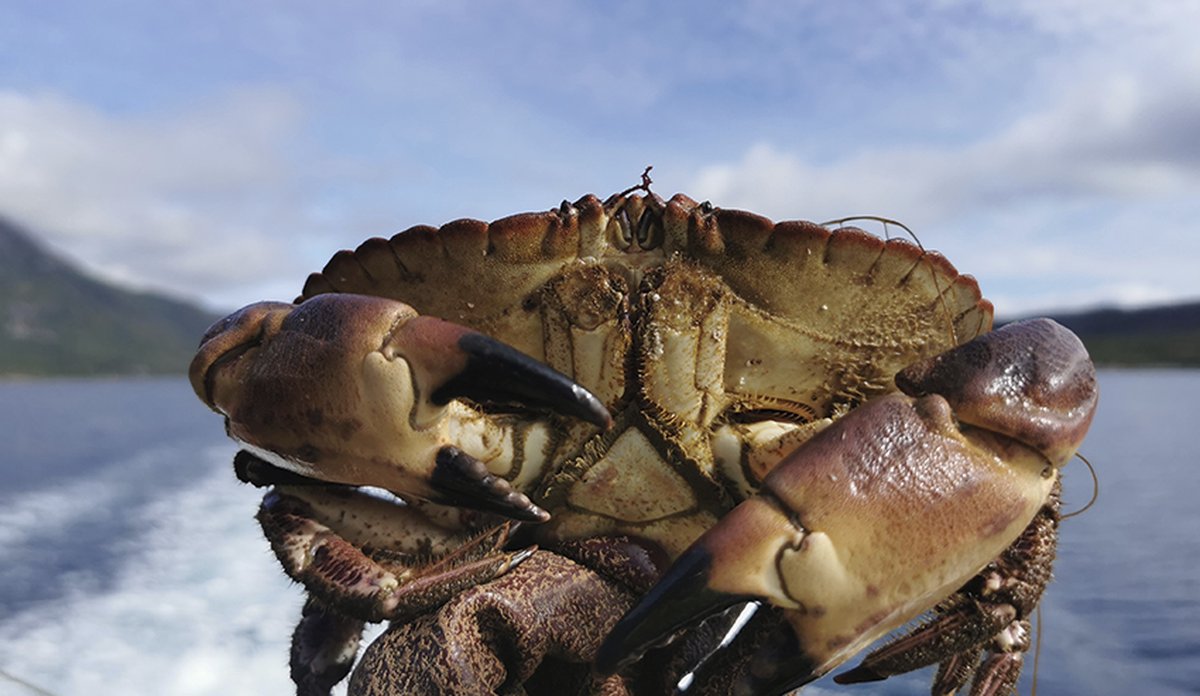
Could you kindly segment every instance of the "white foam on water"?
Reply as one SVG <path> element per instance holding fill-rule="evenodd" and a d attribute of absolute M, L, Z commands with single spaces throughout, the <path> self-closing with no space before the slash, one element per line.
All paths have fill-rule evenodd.
<path fill-rule="evenodd" d="M 110 482 L 87 477 L 50 489 L 39 490 L 24 494 L 0 508 L 0 562 L 8 561 L 7 550 L 15 548 L 35 535 L 65 528 L 93 514 L 97 508 L 111 508 L 118 499 L 118 489 Z"/>
<path fill-rule="evenodd" d="M 174 451 L 171 455 L 196 461 L 200 475 L 189 488 L 172 490 L 137 507 L 127 508 L 129 476 L 101 475 L 74 481 L 55 489 L 25 493 L 0 509 L 0 563 L 19 561 L 15 548 L 73 530 L 107 516 L 133 516 L 144 533 L 110 546 L 126 553 L 112 582 L 104 585 L 83 573 L 69 580 L 66 596 L 0 619 L 0 696 L 67 695 L 104 693 L 180 695 L 293 693 L 287 672 L 288 642 L 302 602 L 302 591 L 285 578 L 253 518 L 262 491 L 237 483 L 229 470 L 229 445 L 199 451 Z M 1046 605 L 1048 626 L 1043 655 L 1044 687 L 1054 683 L 1053 670 L 1071 676 L 1080 693 L 1126 693 L 1138 684 L 1146 684 L 1157 693 L 1185 693 L 1156 681 L 1152 666 L 1129 654 L 1121 634 L 1099 631 L 1090 617 L 1065 610 L 1062 603 L 1065 587 L 1052 586 Z M 903 680 L 890 679 L 883 693 L 927 693 L 930 672 Z M 849 693 L 824 679 L 802 692 L 811 695 Z M 166 456 L 158 451 L 131 456 L 129 469 L 141 471 L 144 458 Z"/>
<path fill-rule="evenodd" d="M 136 515 L 147 533 L 136 542 L 109 589 L 95 594 L 93 582 L 73 585 L 65 597 L 33 607 L 0 623 L 0 671 L 56 695 L 105 693 L 198 695 L 203 694 L 285 694 L 293 691 L 287 672 L 288 642 L 302 603 L 301 589 L 286 580 L 253 518 L 262 492 L 237 483 L 229 473 L 227 447 L 188 456 L 215 460 L 196 470 L 212 472 L 187 489 L 172 492 L 126 514 Z M 0 530 L 13 537 L 35 526 L 67 525 L 82 499 L 89 507 L 117 497 L 116 492 L 92 485 L 84 491 L 77 485 L 26 496 L 0 516 Z M 0 674 L 0 693 L 38 693 Z"/>

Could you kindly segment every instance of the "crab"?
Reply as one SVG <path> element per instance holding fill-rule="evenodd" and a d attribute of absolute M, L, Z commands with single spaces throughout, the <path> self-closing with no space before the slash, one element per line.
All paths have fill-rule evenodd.
<path fill-rule="evenodd" d="M 914 624 L 836 680 L 870 681 L 940 663 L 932 692 L 1010 693 L 1020 671 L 1031 615 L 1050 579 L 1058 526 L 1059 474 L 1086 434 L 1098 398 L 1094 370 L 1082 343 L 1064 327 L 1044 318 L 992 329 L 992 305 L 945 258 L 902 239 L 881 239 L 856 228 L 780 221 L 675 196 L 665 202 L 644 184 L 601 201 L 590 195 L 546 212 L 412 229 L 337 253 L 295 301 L 250 304 L 210 327 L 190 368 L 191 385 L 241 447 L 234 464 L 239 479 L 268 489 L 257 517 L 286 574 L 306 587 L 308 598 L 292 641 L 291 672 L 300 694 L 328 693 L 354 666 L 365 622 L 391 622 L 358 661 L 348 688 L 355 694 L 424 693 L 783 694 L 833 670 L 891 631 Z"/>

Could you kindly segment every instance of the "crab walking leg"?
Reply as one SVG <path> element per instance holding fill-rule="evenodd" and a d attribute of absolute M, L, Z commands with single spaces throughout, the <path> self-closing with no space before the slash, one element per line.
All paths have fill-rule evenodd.
<path fill-rule="evenodd" d="M 319 295 L 299 305 L 260 302 L 234 313 L 210 327 L 189 370 L 194 391 L 213 409 L 225 415 L 228 434 L 259 458 L 300 475 L 336 483 L 375 486 L 431 501 L 489 511 L 519 520 L 545 521 L 549 515 L 502 478 L 522 457 L 543 455 L 538 449 L 550 439 L 549 426 L 515 418 L 494 419 L 458 401 L 461 397 L 478 403 L 509 402 L 585 420 L 605 429 L 612 424 L 608 412 L 594 396 L 568 378 L 508 346 L 462 326 L 420 315 L 403 303 L 375 296 Z"/>
<path fill-rule="evenodd" d="M 890 631 L 910 621 L 954 593 L 1016 540 L 1051 496 L 1060 468 L 1078 448 L 1094 413 L 1097 396 L 1094 371 L 1085 349 L 1073 334 L 1048 319 L 1010 325 L 903 371 L 896 381 L 909 395 L 892 394 L 870 401 L 815 435 L 768 475 L 759 494 L 743 502 L 685 551 L 663 578 L 615 627 L 598 654 L 596 669 L 604 675 L 625 667 L 651 646 L 733 604 L 749 600 L 766 601 L 783 610 L 784 621 L 774 637 L 758 650 L 736 686 L 736 694 L 782 694 L 823 675 Z"/>
<path fill-rule="evenodd" d="M 234 461 L 241 479 L 257 485 L 276 485 L 265 498 L 257 518 L 287 574 L 304 585 L 310 594 L 292 637 L 291 676 L 300 696 L 324 696 L 348 674 L 357 653 L 365 622 L 412 616 L 432 609 L 464 589 L 491 580 L 520 562 L 532 550 L 510 553 L 500 550 L 509 535 L 511 522 L 484 533 L 470 532 L 486 522 L 482 513 L 427 504 L 405 504 L 347 487 L 324 484 L 273 468 L 243 452 Z"/>
<path fill-rule="evenodd" d="M 967 683 L 975 672 L 979 665 L 980 658 L 983 652 L 982 648 L 978 647 L 952 655 L 940 663 L 930 692 L 939 696 L 953 696 Z"/>
<path fill-rule="evenodd" d="M 289 665 L 291 678 L 297 689 L 297 696 L 327 696 L 335 685 L 345 678 L 353 664 L 360 645 L 365 622 L 344 615 L 330 608 L 310 594 L 302 610 L 302 616 L 292 635 Z"/>
<path fill-rule="evenodd" d="M 436 611 L 407 622 L 396 622 L 366 650 L 351 678 L 348 693 L 358 696 L 542 693 L 564 694 L 581 693 L 630 696 L 619 677 L 595 678 L 588 666 L 604 634 L 632 603 L 633 593 L 591 569 L 548 551 L 538 551 L 521 565 L 493 582 L 464 591 Z M 540 671 L 541 688 L 529 683 Z M 547 660 L 554 666 L 552 670 L 541 670 Z"/>
<path fill-rule="evenodd" d="M 398 507 L 356 492 L 332 493 L 309 487 L 282 487 L 266 494 L 257 518 L 285 572 L 318 598 L 355 618 L 372 622 L 408 617 L 430 610 L 466 588 L 489 581 L 521 562 L 531 553 L 531 549 L 509 552 L 502 550 L 513 528 L 510 522 L 472 536 L 452 534 L 436 527 L 420 509 Z M 386 538 L 378 536 L 383 529 L 389 530 Z M 386 527 L 378 521 L 388 516 Z"/>

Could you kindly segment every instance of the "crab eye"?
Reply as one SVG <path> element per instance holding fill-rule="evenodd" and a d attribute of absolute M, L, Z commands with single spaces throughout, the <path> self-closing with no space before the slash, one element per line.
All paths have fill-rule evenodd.
<path fill-rule="evenodd" d="M 642 249 L 654 249 L 662 245 L 665 235 L 661 217 L 651 208 L 647 208 L 640 217 L 636 234 L 637 245 Z"/>
<path fill-rule="evenodd" d="M 628 249 L 633 243 L 634 234 L 631 222 L 625 208 L 621 206 L 613 215 L 609 222 L 607 231 L 610 241 L 623 250 Z"/>

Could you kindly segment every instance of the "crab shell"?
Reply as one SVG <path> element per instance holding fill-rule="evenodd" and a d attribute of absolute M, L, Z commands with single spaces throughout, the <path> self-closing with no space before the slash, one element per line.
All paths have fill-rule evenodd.
<path fill-rule="evenodd" d="M 987 410 L 996 397 L 957 399 L 957 382 L 1004 383 L 970 360 L 916 381 L 950 397 L 899 396 L 895 375 L 988 332 L 993 311 L 970 276 L 960 275 L 946 259 L 900 239 L 882 240 L 855 228 L 829 229 L 809 222 L 773 222 L 748 212 L 716 209 L 678 194 L 667 202 L 648 194 L 584 198 L 544 213 L 521 214 L 489 223 L 462 219 L 437 228 L 419 227 L 336 254 L 322 272 L 311 276 L 296 304 L 242 310 L 281 314 L 263 321 L 264 335 L 315 332 L 325 343 L 312 351 L 264 357 L 256 345 L 244 368 L 210 371 L 227 327 L 215 327 L 192 368 L 198 395 L 226 415 L 230 433 L 255 451 L 276 456 L 290 468 L 324 480 L 387 487 L 404 495 L 450 503 L 428 484 L 435 471 L 424 464 L 450 443 L 487 467 L 487 474 L 545 509 L 533 539 L 550 548 L 592 538 L 630 538 L 668 561 L 696 558 L 688 548 L 702 542 L 723 554 L 740 544 L 738 558 L 712 568 L 705 581 L 729 597 L 765 599 L 788 610 L 796 633 L 817 647 L 803 658 L 815 674 L 824 672 L 879 635 L 934 605 L 981 569 L 1029 524 L 1090 421 L 1095 392 L 1076 408 L 1069 434 L 1013 446 L 1011 433 L 989 434 L 1006 418 L 1024 423 L 1039 413 L 984 419 L 975 442 L 962 443 L 952 408 Z M 584 387 L 611 418 L 612 425 L 469 399 L 431 405 L 420 394 L 453 372 L 429 349 L 394 344 L 396 322 L 437 317 L 505 344 Z M 953 441 L 949 446 L 981 450 L 935 474 L 959 478 L 922 490 L 917 468 L 890 468 L 885 446 L 920 448 L 927 432 Z M 833 532 L 803 535 L 789 525 L 811 512 Z M 762 489 L 800 516 L 761 514 Z M 861 442 L 868 465 L 845 463 L 846 440 Z M 949 500 L 932 518 L 922 519 L 922 496 Z M 296 364 L 313 366 L 283 394 L 271 391 L 295 376 Z M 811 464 L 779 463 L 799 448 Z M 809 577 L 815 590 L 781 587 Z M 809 552 L 778 556 L 780 545 Z M 893 521 L 904 529 L 892 538 L 885 531 Z M 729 520 L 705 534 L 747 497 Z"/>
<path fill-rule="evenodd" d="M 600 436 L 585 424 L 559 423 L 540 452 L 493 472 L 532 494 L 553 518 L 538 534 L 542 542 L 607 534 L 627 534 L 651 540 L 674 558 L 739 499 L 752 492 L 771 465 L 825 422 L 871 397 L 896 390 L 891 378 L 902 368 L 990 329 L 992 309 L 971 277 L 959 275 L 945 259 L 902 240 L 883 241 L 858 229 L 829 230 L 807 222 L 774 223 L 751 213 L 714 209 L 678 195 L 666 202 L 650 196 L 615 197 L 603 203 L 590 196 L 547 213 L 521 214 L 490 223 L 462 219 L 439 228 L 417 227 L 334 256 L 322 273 L 311 275 L 298 302 L 329 292 L 382 296 L 486 334 L 559 371 L 597 396 L 614 418 L 617 427 Z"/>

